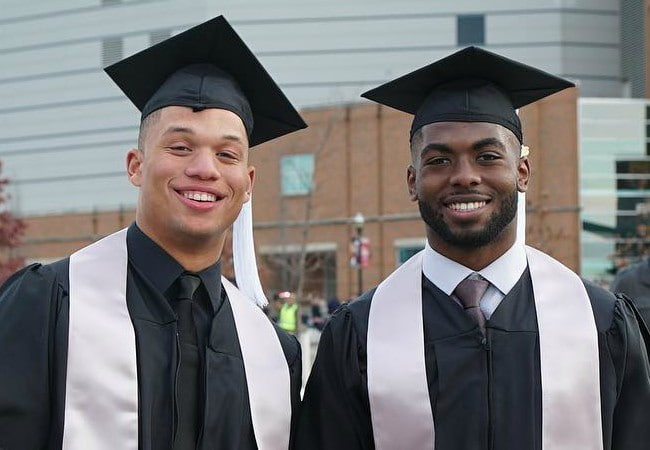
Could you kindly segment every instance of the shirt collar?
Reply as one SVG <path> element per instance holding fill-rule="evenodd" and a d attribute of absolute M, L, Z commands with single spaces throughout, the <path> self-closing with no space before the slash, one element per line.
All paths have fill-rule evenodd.
<path fill-rule="evenodd" d="M 510 249 L 485 268 L 477 272 L 506 296 L 520 278 L 527 266 L 527 262 L 524 245 L 515 243 Z M 423 274 L 442 291 L 450 295 L 461 281 L 476 271 L 466 267 L 452 260 L 433 250 L 427 242 L 425 246 L 423 262 Z"/>
<path fill-rule="evenodd" d="M 218 262 L 196 274 L 201 278 L 201 279 L 208 293 L 213 310 L 213 311 L 217 311 L 221 302 L 221 265 L 219 260 Z"/>
<path fill-rule="evenodd" d="M 164 294 L 185 270 L 177 261 L 142 231 L 134 222 L 128 229 L 127 234 L 128 255 L 130 263 L 134 265 L 141 274 L 147 278 L 158 292 Z M 197 273 L 206 287 L 209 294 L 213 310 L 217 310 L 221 295 L 221 269 L 220 260 L 218 262 Z"/>

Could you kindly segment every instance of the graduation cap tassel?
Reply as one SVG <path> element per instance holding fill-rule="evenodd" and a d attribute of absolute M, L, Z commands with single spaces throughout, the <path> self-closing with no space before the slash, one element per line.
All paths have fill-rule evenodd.
<path fill-rule="evenodd" d="M 252 214 L 252 196 L 248 202 L 244 203 L 240 212 L 233 225 L 233 262 L 236 281 L 238 287 L 246 296 L 254 301 L 258 306 L 262 308 L 268 305 L 268 301 L 265 295 L 260 280 L 256 260 L 253 235 Z"/>
<path fill-rule="evenodd" d="M 526 223 L 526 196 L 524 192 L 518 192 L 517 215 L 516 243 L 520 245 L 525 245 Z M 530 151 L 528 146 L 523 145 L 521 146 L 520 157 L 525 158 L 529 156 Z"/>
<path fill-rule="evenodd" d="M 526 218 L 526 198 L 525 193 L 519 191 L 518 195 L 517 220 L 516 243 L 520 245 L 525 245 Z"/>

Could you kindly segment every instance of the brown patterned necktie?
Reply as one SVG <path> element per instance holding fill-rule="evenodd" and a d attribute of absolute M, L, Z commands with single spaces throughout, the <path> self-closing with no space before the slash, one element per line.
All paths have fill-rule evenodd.
<path fill-rule="evenodd" d="M 474 279 L 468 277 L 459 283 L 453 293 L 460 301 L 466 312 L 476 320 L 483 335 L 485 335 L 485 325 L 486 319 L 480 307 L 480 300 L 489 286 L 490 283 L 484 279 Z"/>

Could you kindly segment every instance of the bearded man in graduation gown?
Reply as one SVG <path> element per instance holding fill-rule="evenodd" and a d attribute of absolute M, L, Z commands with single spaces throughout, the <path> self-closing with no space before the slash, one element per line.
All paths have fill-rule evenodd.
<path fill-rule="evenodd" d="M 307 126 L 228 22 L 221 15 L 107 68 L 108 74 L 143 113 L 137 149 L 130 150 L 126 158 L 129 181 L 140 189 L 135 223 L 128 228 L 105 238 L 56 263 L 29 266 L 12 277 L 0 290 L 0 445 L 3 450 L 50 449 L 286 449 L 290 446 L 291 414 L 298 404 L 301 379 L 301 353 L 297 340 L 270 323 L 259 307 L 265 300 L 256 285 L 251 291 L 236 272 L 241 291 L 221 276 L 220 256 L 228 230 L 236 219 L 234 239 L 251 239 L 250 202 L 255 170 L 248 163 L 249 147 Z M 258 304 L 243 292 L 253 292 Z"/>
<path fill-rule="evenodd" d="M 505 450 L 637 450 L 649 448 L 650 434 L 647 419 L 650 408 L 650 377 L 646 337 L 641 334 L 635 310 L 624 300 L 580 278 L 552 258 L 523 244 L 517 237 L 517 197 L 527 189 L 531 169 L 515 109 L 572 85 L 567 81 L 484 50 L 470 47 L 363 94 L 368 98 L 415 115 L 410 138 L 412 162 L 406 171 L 410 200 L 418 202 L 427 237 L 426 248 L 405 263 L 378 286 L 336 312 L 324 330 L 302 404 L 296 440 L 296 449 Z"/>

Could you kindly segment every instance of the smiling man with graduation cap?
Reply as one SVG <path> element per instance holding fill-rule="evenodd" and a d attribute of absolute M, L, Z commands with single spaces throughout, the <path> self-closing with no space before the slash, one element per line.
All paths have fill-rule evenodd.
<path fill-rule="evenodd" d="M 412 164 L 406 170 L 410 199 L 418 203 L 427 234 L 427 247 L 402 265 L 377 287 L 336 312 L 322 334 L 316 360 L 306 388 L 297 431 L 297 449 L 504 450 L 633 450 L 647 448 L 650 432 L 646 419 L 650 410 L 650 371 L 647 352 L 647 330 L 640 330 L 635 310 L 625 301 L 585 281 L 546 254 L 525 246 L 523 236 L 517 236 L 518 196 L 527 190 L 530 166 L 516 109 L 573 85 L 567 81 L 487 51 L 470 47 L 363 94 L 367 98 L 415 115 L 410 134 Z"/>
<path fill-rule="evenodd" d="M 107 68 L 108 74 L 143 113 L 137 148 L 127 153 L 128 179 L 140 189 L 135 224 L 51 265 L 31 265 L 9 279 L 0 293 L 0 448 L 7 450 L 46 448 L 85 449 L 286 449 L 290 446 L 291 413 L 298 403 L 301 380 L 300 348 L 295 338 L 274 327 L 258 307 L 266 301 L 259 284 L 254 260 L 249 206 L 255 171 L 248 163 L 248 148 L 307 126 L 268 74 L 222 16 L 180 34 Z M 227 231 L 236 219 L 234 256 L 239 289 L 221 277 L 220 257 Z"/>

